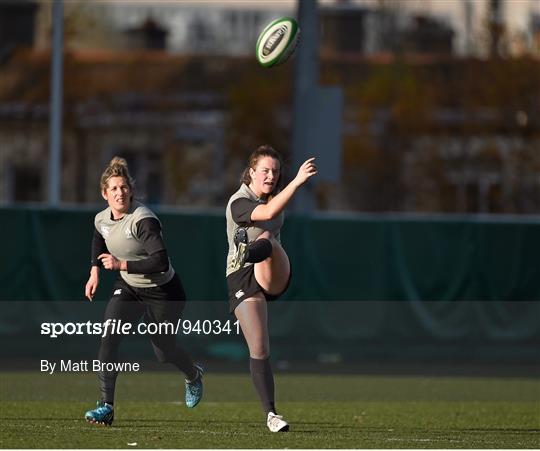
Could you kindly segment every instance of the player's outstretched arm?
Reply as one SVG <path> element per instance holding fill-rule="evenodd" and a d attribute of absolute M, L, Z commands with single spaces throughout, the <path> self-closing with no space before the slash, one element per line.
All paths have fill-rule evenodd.
<path fill-rule="evenodd" d="M 256 207 L 251 214 L 251 220 L 256 221 L 263 221 L 273 219 L 280 213 L 281 213 L 296 191 L 299 188 L 310 178 L 317 174 L 317 166 L 314 164 L 315 156 L 307 160 L 301 165 L 295 178 L 279 193 L 266 204 L 262 204 Z"/>

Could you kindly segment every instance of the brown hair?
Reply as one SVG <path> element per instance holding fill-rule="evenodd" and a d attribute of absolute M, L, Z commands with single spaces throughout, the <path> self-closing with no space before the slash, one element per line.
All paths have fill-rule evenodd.
<path fill-rule="evenodd" d="M 270 157 L 277 160 L 280 165 L 280 174 L 274 189 L 270 195 L 272 196 L 276 194 L 280 190 L 282 182 L 283 168 L 283 163 L 281 155 L 269 145 L 261 145 L 255 150 L 251 153 L 248 159 L 248 163 L 242 174 L 240 179 L 241 183 L 248 185 L 251 183 L 250 169 L 255 169 L 256 166 L 260 158 L 265 157 Z"/>
<path fill-rule="evenodd" d="M 123 177 L 125 181 L 129 187 L 131 192 L 133 193 L 134 187 L 134 181 L 131 176 L 128 169 L 127 162 L 125 159 L 117 156 L 114 156 L 103 173 L 101 177 L 100 183 L 101 191 L 105 192 L 107 188 L 108 182 L 111 177 Z"/>

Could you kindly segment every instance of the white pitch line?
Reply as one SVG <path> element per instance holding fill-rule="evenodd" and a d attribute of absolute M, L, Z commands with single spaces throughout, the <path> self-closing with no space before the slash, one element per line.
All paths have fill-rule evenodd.
<path fill-rule="evenodd" d="M 185 405 L 185 402 L 179 401 L 170 401 L 168 402 L 164 402 L 164 404 L 179 405 Z M 222 402 L 212 402 L 204 401 L 203 403 L 206 405 L 218 405 L 225 404 Z"/>

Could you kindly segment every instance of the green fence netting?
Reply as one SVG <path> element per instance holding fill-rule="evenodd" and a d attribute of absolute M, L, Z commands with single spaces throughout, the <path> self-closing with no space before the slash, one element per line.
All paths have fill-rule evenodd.
<path fill-rule="evenodd" d="M 287 218 L 282 238 L 293 268 L 293 282 L 284 299 L 272 306 L 271 323 L 274 353 L 287 358 L 316 358 L 322 354 L 348 359 L 365 358 L 413 358 L 412 348 L 417 359 L 429 355 L 478 359 L 478 354 L 496 356 L 506 349 L 508 358 L 534 360 L 540 341 L 540 218 L 420 217 L 360 215 L 340 218 L 319 215 L 311 218 L 294 216 Z M 43 318 L 72 321 L 74 317 L 100 317 L 115 275 L 104 272 L 91 314 L 84 301 L 84 288 L 88 275 L 94 211 L 86 209 L 5 208 L 0 208 L 0 221 L 5 238 L 1 256 L 0 299 L 3 303 L 3 314 L 0 320 L 0 337 L 33 336 Z M 219 214 L 173 213 L 156 210 L 163 224 L 164 236 L 173 265 L 183 280 L 190 301 L 186 313 L 195 317 L 228 318 L 224 272 L 226 251 L 225 218 Z M 242 353 L 242 344 L 238 337 L 184 337 L 188 344 L 210 355 L 230 357 Z"/>

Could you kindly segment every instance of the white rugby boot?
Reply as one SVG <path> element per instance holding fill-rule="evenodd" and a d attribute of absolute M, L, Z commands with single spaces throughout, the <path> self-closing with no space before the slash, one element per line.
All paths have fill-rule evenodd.
<path fill-rule="evenodd" d="M 281 415 L 277 415 L 273 412 L 269 412 L 267 418 L 267 426 L 271 432 L 285 432 L 289 431 L 289 424 L 285 421 Z"/>

